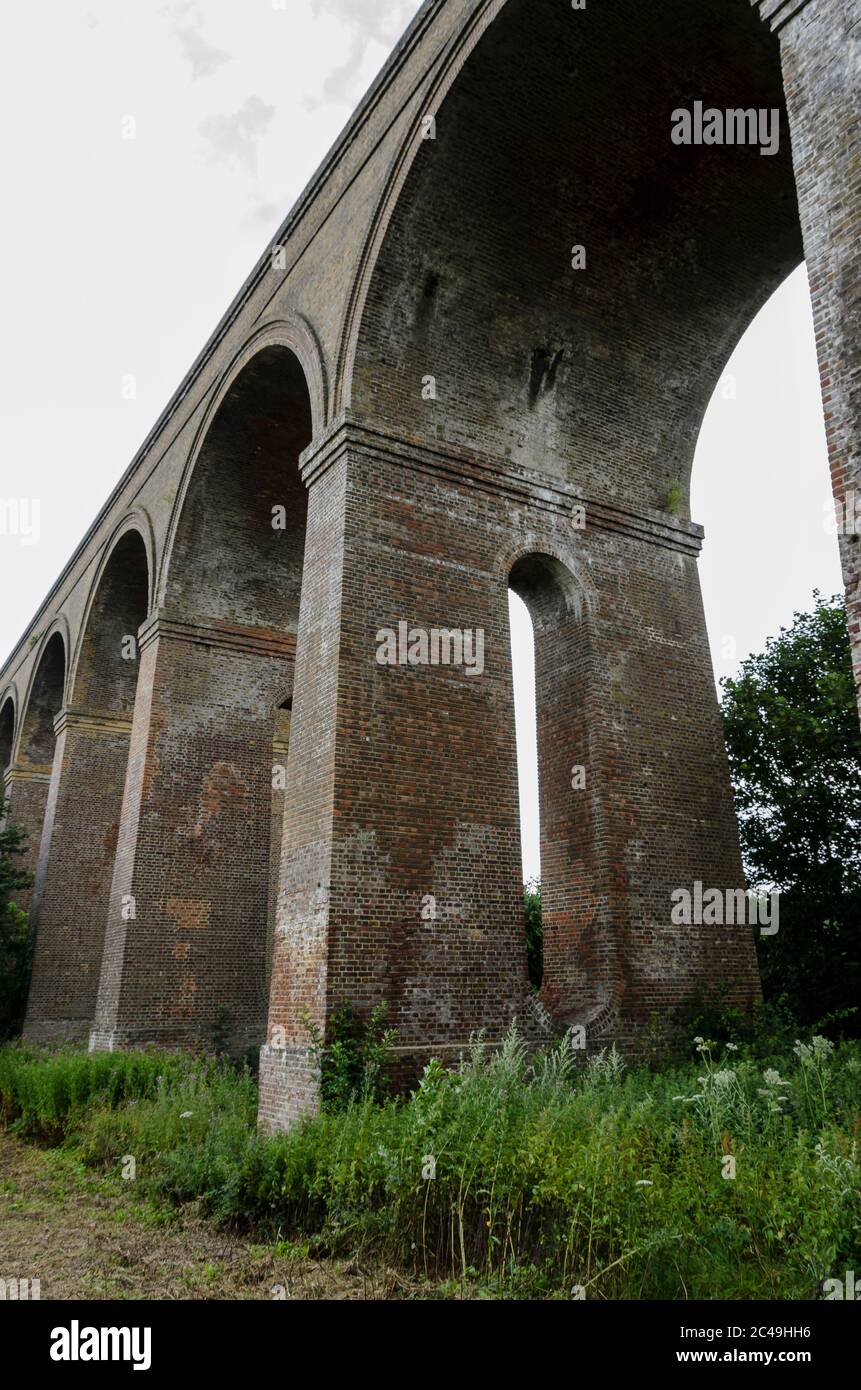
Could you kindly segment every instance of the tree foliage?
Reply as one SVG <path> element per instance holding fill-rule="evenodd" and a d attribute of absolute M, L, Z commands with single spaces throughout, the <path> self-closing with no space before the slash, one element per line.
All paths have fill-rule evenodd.
<path fill-rule="evenodd" d="M 861 1033 L 857 1008 L 861 970 L 861 735 L 843 599 L 825 600 L 816 592 L 813 611 L 795 614 L 792 625 L 766 644 L 765 651 L 744 661 L 738 678 L 724 680 L 723 719 L 735 793 L 745 868 L 753 888 L 781 891 L 779 933 L 757 941 L 766 999 L 788 1001 L 801 1024 L 829 1020 L 833 1027 Z"/>
<path fill-rule="evenodd" d="M 541 885 L 539 879 L 533 878 L 524 885 L 528 975 L 530 986 L 537 991 L 541 987 L 543 976 L 543 937 L 541 907 Z"/>

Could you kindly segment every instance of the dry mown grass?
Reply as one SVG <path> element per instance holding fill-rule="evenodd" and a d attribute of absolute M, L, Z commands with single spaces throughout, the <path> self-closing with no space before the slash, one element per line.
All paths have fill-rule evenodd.
<path fill-rule="evenodd" d="M 269 1300 L 281 1295 L 296 1300 L 403 1299 L 422 1292 L 389 1269 L 362 1269 L 354 1262 L 313 1260 L 300 1246 L 253 1244 L 226 1234 L 188 1208 L 171 1214 L 135 1197 L 133 1186 L 90 1172 L 65 1151 L 37 1149 L 0 1130 L 0 1278 L 40 1278 L 42 1299 Z"/>

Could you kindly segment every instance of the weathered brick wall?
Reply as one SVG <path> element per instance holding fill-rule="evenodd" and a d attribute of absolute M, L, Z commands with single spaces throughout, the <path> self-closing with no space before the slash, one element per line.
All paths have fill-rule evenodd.
<path fill-rule="evenodd" d="M 272 710 L 280 693 L 293 642 L 288 636 L 251 629 L 221 630 L 157 619 L 145 640 L 141 678 L 150 688 L 139 692 L 132 734 L 130 764 L 110 902 L 93 1046 L 155 1041 L 168 1045 L 219 1041 L 241 1052 L 263 1038 L 271 796 Z"/>
<path fill-rule="evenodd" d="M 856 0 L 810 0 L 804 4 L 775 5 L 772 0 L 763 0 L 762 14 L 779 29 L 798 198 L 815 324 L 833 491 L 843 522 L 839 534 L 854 664 L 861 711 L 861 4 Z"/>
<path fill-rule="evenodd" d="M 311 415 L 304 377 L 294 356 L 281 347 L 261 351 L 233 382 L 208 426 L 181 502 L 164 591 L 166 607 L 157 611 L 144 631 L 142 663 L 95 1025 L 91 1041 L 95 1047 L 154 1038 L 166 1043 L 217 1042 L 239 1052 L 262 1043 L 265 1028 L 273 802 L 272 782 L 276 716 L 292 687 L 307 502 L 298 471 L 298 455 L 310 437 Z"/>
<path fill-rule="evenodd" d="M 39 773 L 13 768 L 7 772 L 4 783 L 8 809 L 8 818 L 24 832 L 26 843 L 25 852 L 18 861 L 23 871 L 35 878 L 50 781 L 50 771 Z M 13 899 L 24 912 L 29 910 L 32 897 L 32 888 L 16 892 Z"/>
<path fill-rule="evenodd" d="M 88 1037 L 94 1014 L 101 967 L 108 904 L 126 772 L 138 668 L 136 635 L 148 611 L 150 586 L 145 542 L 137 530 L 128 530 L 118 540 L 99 579 L 75 665 L 71 700 L 53 723 L 57 739 L 30 917 L 33 940 L 33 964 L 24 1035 L 34 1041 L 80 1040 Z"/>
<path fill-rule="evenodd" d="M 297 645 L 294 694 L 287 767 L 289 795 L 285 797 L 266 1039 L 260 1058 L 260 1124 L 267 1128 L 281 1128 L 285 1122 L 315 1107 L 317 1100 L 317 1072 L 309 1048 L 312 1033 L 324 1034 L 327 1020 L 330 889 L 332 878 L 335 767 L 336 759 L 344 548 L 347 503 L 345 463 L 331 468 L 310 490 Z"/>
<path fill-rule="evenodd" d="M 23 1036 L 31 1041 L 47 1042 L 87 1040 L 95 1009 L 119 817 L 128 757 L 130 721 L 64 711 L 58 722 L 60 728 L 31 915 L 34 932 L 33 967 Z"/>
<path fill-rule="evenodd" d="M 559 1026 L 583 1024 L 589 1045 L 612 1039 L 631 1046 L 656 1014 L 662 1023 L 702 985 L 727 985 L 732 1001 L 749 1008 L 759 990 L 749 929 L 670 926 L 671 891 L 695 880 L 741 889 L 743 878 L 695 562 L 700 538 L 689 526 L 653 515 L 624 519 L 617 509 L 597 510 L 582 533 L 572 528 L 573 489 L 452 448 L 432 449 L 349 425 L 311 462 L 311 514 L 341 511 L 327 564 L 315 544 L 305 574 L 341 593 L 327 604 L 326 653 L 304 682 L 301 631 L 291 755 L 300 758 L 305 720 L 314 720 L 314 745 L 336 750 L 321 779 L 300 790 L 292 780 L 285 832 L 270 1019 L 287 1051 L 271 1045 L 263 1053 L 261 1119 L 271 1126 L 295 1117 L 314 1095 L 308 1075 L 296 1088 L 297 1020 L 314 1006 L 318 1029 L 342 1003 L 366 1013 L 383 1000 L 389 1003 L 405 1077 L 433 1054 L 455 1058 L 479 1027 L 497 1042 L 513 1018 L 535 1033 L 527 992 L 507 594 L 511 569 L 537 620 L 543 871 L 547 881 L 547 980 L 542 1000 Z M 379 665 L 378 634 L 404 620 L 414 629 L 467 629 L 484 633 L 484 670 L 476 676 L 444 665 Z M 549 583 L 520 557 L 553 556 L 553 584 L 568 584 L 559 611 Z M 337 672 L 337 690 L 321 702 L 317 682 Z M 586 789 L 571 788 L 572 765 L 585 764 Z M 314 808 L 314 854 L 302 831 Z"/>

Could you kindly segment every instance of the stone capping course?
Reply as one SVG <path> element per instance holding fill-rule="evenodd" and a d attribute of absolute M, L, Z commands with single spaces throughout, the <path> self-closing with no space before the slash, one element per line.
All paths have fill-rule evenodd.
<path fill-rule="evenodd" d="M 356 454 L 438 476 L 443 480 L 569 518 L 575 507 L 584 506 L 587 526 L 696 556 L 702 548 L 704 527 L 659 511 L 633 509 L 617 503 L 590 499 L 571 483 L 514 465 L 509 461 L 452 445 L 410 438 L 361 423 L 344 414 L 335 421 L 326 433 L 300 456 L 302 476 L 309 488 L 344 454 Z"/>
<path fill-rule="evenodd" d="M 59 712 L 54 721 L 54 732 L 58 738 L 68 727 L 85 732 L 130 734 L 132 727 L 132 716 L 119 712 L 105 712 L 73 707 L 66 707 Z"/>
<path fill-rule="evenodd" d="M 32 768 L 14 765 L 6 769 L 3 778 L 4 786 L 8 788 L 12 782 L 26 782 L 51 783 L 51 771 L 50 767 Z"/>
<path fill-rule="evenodd" d="M 295 634 L 262 627 L 249 627 L 227 622 L 177 619 L 168 615 L 162 610 L 155 610 L 140 628 L 139 643 L 141 652 L 156 639 L 180 641 L 253 655 L 291 659 L 295 657 L 296 643 Z"/>

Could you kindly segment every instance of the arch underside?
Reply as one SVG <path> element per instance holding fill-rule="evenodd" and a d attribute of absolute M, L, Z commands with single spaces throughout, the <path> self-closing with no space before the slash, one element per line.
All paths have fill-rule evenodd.
<path fill-rule="evenodd" d="M 286 347 L 271 345 L 262 348 L 241 371 L 218 408 L 194 464 L 169 557 L 165 605 L 185 616 L 295 632 L 298 621 L 307 501 L 298 466 L 299 455 L 311 440 L 311 402 L 304 372 L 295 354 Z"/>
<path fill-rule="evenodd" d="M 15 709 L 11 695 L 4 700 L 0 709 L 0 779 L 2 779 L 11 761 L 15 729 Z M 2 781 L 0 781 L 0 801 L 4 794 Z"/>
<path fill-rule="evenodd" d="M 137 682 L 137 634 L 147 615 L 150 583 L 149 562 L 145 542 L 139 531 L 129 528 L 116 542 L 99 579 L 85 626 L 74 676 L 74 686 L 71 702 L 72 706 L 132 716 Z"/>
<path fill-rule="evenodd" d="M 585 494 L 658 509 L 671 481 L 686 495 L 699 426 L 722 367 L 750 320 L 803 255 L 777 42 L 745 0 L 669 0 L 653 7 L 631 0 L 576 11 L 556 0 L 508 0 L 465 64 L 437 114 L 436 140 L 419 141 L 373 272 L 356 351 L 351 407 L 358 417 L 487 452 L 576 483 Z M 781 114 L 780 153 L 764 157 L 756 147 L 673 145 L 671 113 L 698 100 L 718 109 L 777 108 Z M 437 378 L 437 402 L 422 400 L 421 382 L 430 373 Z M 585 247 L 586 269 L 572 270 L 572 247 Z"/>
<path fill-rule="evenodd" d="M 24 716 L 19 749 L 19 761 L 25 766 L 50 772 L 54 754 L 54 720 L 62 707 L 66 680 L 66 651 L 63 639 L 59 632 L 55 632 L 48 641 L 41 656 L 30 691 Z"/>

